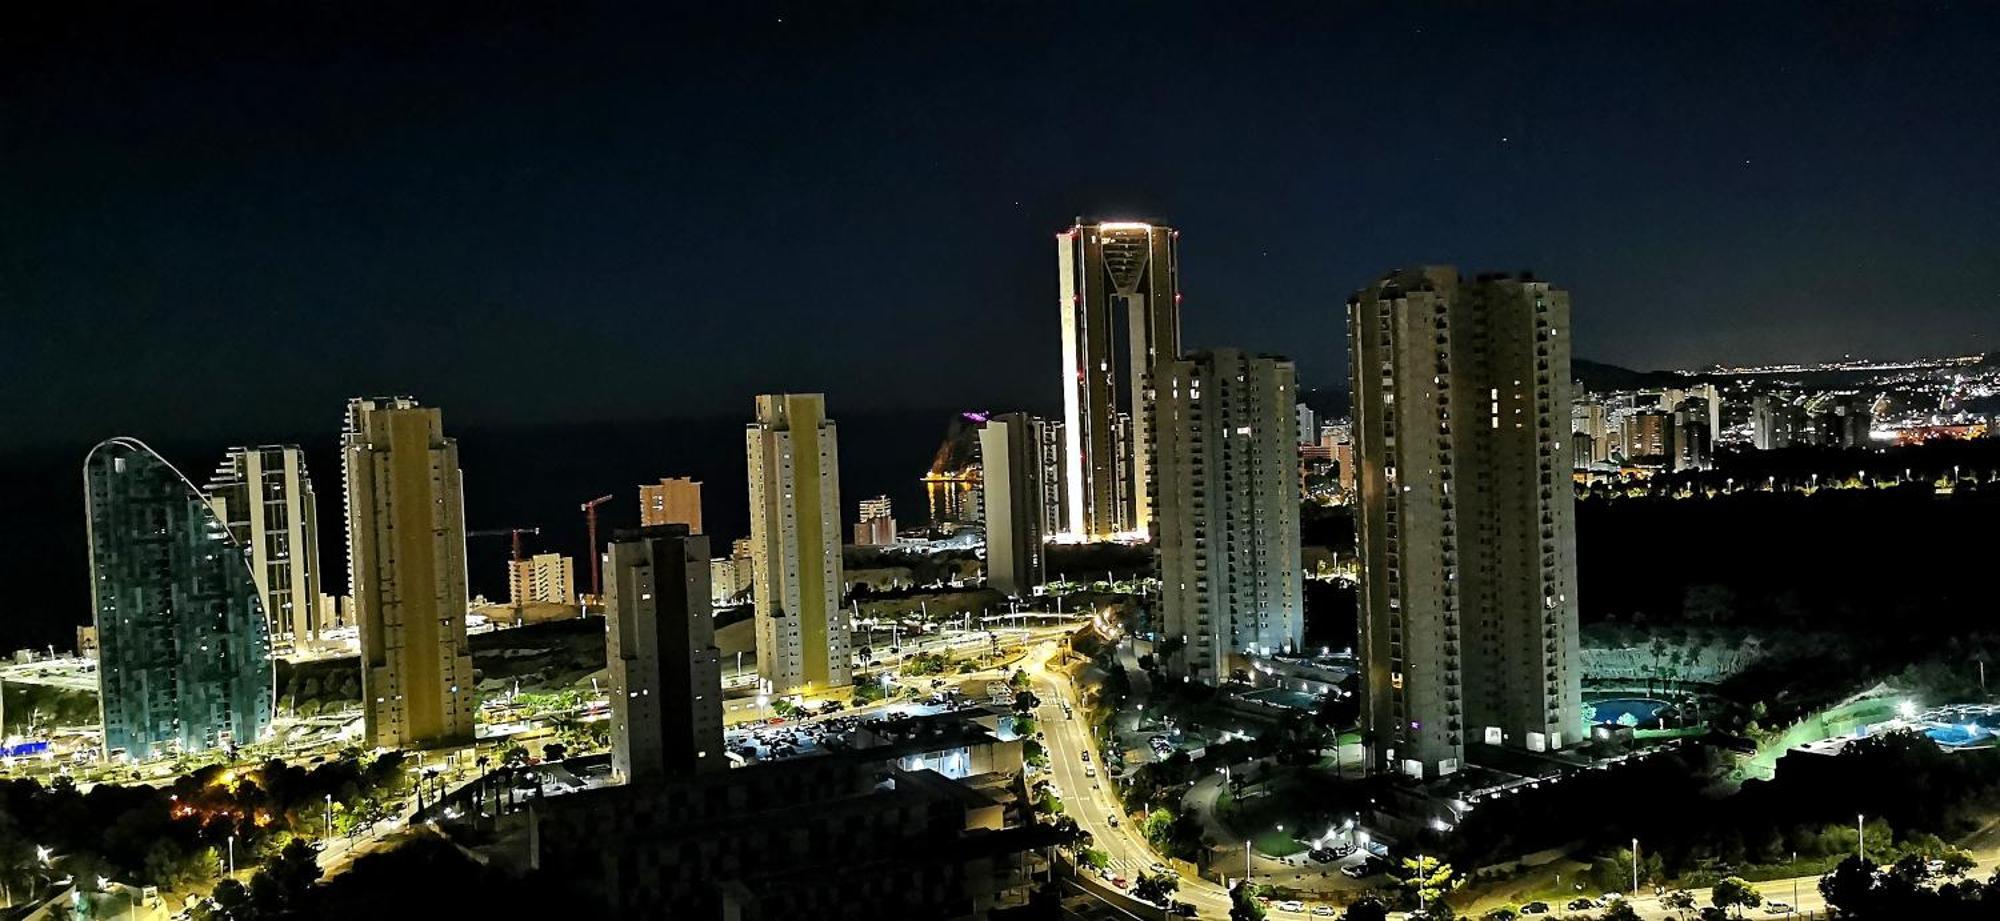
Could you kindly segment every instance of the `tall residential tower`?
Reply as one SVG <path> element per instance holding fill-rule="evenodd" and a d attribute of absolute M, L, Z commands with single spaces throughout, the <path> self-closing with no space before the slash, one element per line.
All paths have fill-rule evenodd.
<path fill-rule="evenodd" d="M 1044 582 L 1043 516 L 1040 453 L 1040 422 L 1023 412 L 992 416 L 981 427 L 979 438 L 984 487 L 986 538 L 986 560 L 989 586 L 1010 596 L 1027 596 Z"/>
<path fill-rule="evenodd" d="M 84 464 L 93 601 L 99 649 L 98 681 L 105 757 L 141 761 L 178 753 L 195 753 L 259 741 L 267 734 L 273 714 L 274 676 L 267 622 L 248 556 L 203 495 L 177 469 L 136 439 L 116 438 L 93 447 Z"/>
<path fill-rule="evenodd" d="M 1155 484 L 1164 635 L 1180 641 L 1180 649 L 1165 658 L 1168 672 L 1214 685 L 1255 657 L 1296 650 L 1303 639 L 1302 556 L 1300 539 L 1299 452 L 1296 369 L 1289 360 L 1220 349 L 1159 363 L 1157 415 L 1158 459 Z"/>
<path fill-rule="evenodd" d="M 235 540 L 246 547 L 263 600 L 272 639 L 277 646 L 297 649 L 318 637 L 320 583 L 316 499 L 300 447 L 291 444 L 231 448 L 205 489 L 217 516 L 225 522 Z"/>
<path fill-rule="evenodd" d="M 1168 227 L 1136 222 L 1079 223 L 1057 236 L 1064 392 L 1063 420 L 1067 537 L 1088 540 L 1148 533 L 1153 513 L 1146 490 L 1151 460 L 1152 373 L 1155 362 L 1178 356 L 1180 334 L 1176 231 Z"/>
<path fill-rule="evenodd" d="M 472 740 L 474 734 L 475 682 L 466 631 L 467 593 L 461 480 L 456 441 L 444 436 L 439 409 L 422 407 L 410 397 L 351 399 L 342 436 L 351 594 L 361 641 L 364 738 L 369 746 L 407 748 Z"/>
<path fill-rule="evenodd" d="M 1348 313 L 1359 501 L 1360 607 L 1365 694 L 1362 724 L 1374 735 L 1373 765 L 1425 778 L 1449 774 L 1463 766 L 1467 745 L 1480 743 L 1547 751 L 1576 742 L 1583 729 L 1580 700 L 1570 435 L 1569 295 L 1544 282 L 1493 276 L 1466 282 L 1449 266 L 1399 271 L 1349 298 Z"/>
<path fill-rule="evenodd" d="M 836 425 L 825 416 L 824 397 L 819 394 L 777 394 L 757 396 L 756 420 L 746 431 L 758 668 L 768 693 L 784 695 L 850 685 L 851 657 L 848 618 L 841 604 L 843 583 Z"/>
<path fill-rule="evenodd" d="M 619 533 L 608 546 L 606 617 L 614 776 L 630 782 L 725 769 L 720 661 L 710 606 L 709 540 L 683 524 L 668 524 Z"/>

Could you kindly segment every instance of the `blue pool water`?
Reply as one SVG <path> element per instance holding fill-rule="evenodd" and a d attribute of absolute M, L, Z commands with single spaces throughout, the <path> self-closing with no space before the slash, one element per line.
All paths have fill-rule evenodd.
<path fill-rule="evenodd" d="M 1647 698 L 1618 698 L 1586 703 L 1591 723 L 1599 725 L 1613 725 L 1644 728 L 1658 728 L 1660 711 L 1671 706 L 1667 701 Z"/>
<path fill-rule="evenodd" d="M 1924 730 L 1926 735 L 1939 744 L 1948 747 L 1960 747 L 1988 743 L 2000 734 L 2000 715 L 1977 715 L 1964 722 L 1932 726 Z"/>

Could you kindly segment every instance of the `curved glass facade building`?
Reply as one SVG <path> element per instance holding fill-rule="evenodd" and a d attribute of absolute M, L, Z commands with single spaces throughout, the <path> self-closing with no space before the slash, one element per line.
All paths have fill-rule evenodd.
<path fill-rule="evenodd" d="M 274 707 L 274 675 L 266 614 L 246 553 L 200 491 L 169 463 L 137 439 L 113 438 L 91 449 L 84 466 L 95 618 L 99 637 L 99 676 L 105 752 L 108 758 L 138 760 L 254 742 L 268 734 Z"/>

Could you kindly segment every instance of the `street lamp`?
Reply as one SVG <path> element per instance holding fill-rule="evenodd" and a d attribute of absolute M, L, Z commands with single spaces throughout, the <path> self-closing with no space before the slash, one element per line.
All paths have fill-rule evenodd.
<path fill-rule="evenodd" d="M 325 837 L 330 841 L 332 836 L 331 827 L 331 806 L 332 798 L 330 793 L 325 794 Z"/>
<path fill-rule="evenodd" d="M 1249 884 L 1252 876 L 1254 875 L 1254 853 L 1251 841 L 1246 839 L 1244 846 L 1246 867 L 1245 885 Z"/>
<path fill-rule="evenodd" d="M 1858 857 L 1865 863 L 1865 829 L 1864 818 L 1861 814 L 1857 814 L 1858 848 Z"/>
<path fill-rule="evenodd" d="M 236 834 L 232 832 L 228 840 L 228 863 L 227 865 L 228 873 L 232 878 L 235 874 L 234 853 L 234 843 L 236 839 Z"/>
<path fill-rule="evenodd" d="M 1632 871 L 1632 898 L 1636 901 L 1639 896 L 1639 840 L 1634 836 L 1631 847 Z"/>

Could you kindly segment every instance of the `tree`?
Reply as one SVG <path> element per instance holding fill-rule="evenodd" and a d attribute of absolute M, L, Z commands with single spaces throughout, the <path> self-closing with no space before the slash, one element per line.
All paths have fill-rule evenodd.
<path fill-rule="evenodd" d="M 1142 824 L 1142 830 L 1148 842 L 1157 850 L 1165 850 L 1169 832 L 1175 819 L 1174 813 L 1165 808 L 1158 808 L 1149 813 Z"/>
<path fill-rule="evenodd" d="M 1711 902 L 1716 908 L 1724 910 L 1734 910 L 1735 916 L 1740 917 L 1742 909 L 1756 907 L 1762 903 L 1762 894 L 1747 882 L 1738 877 L 1728 877 L 1717 883 L 1711 891 Z"/>
<path fill-rule="evenodd" d="M 1230 891 L 1231 905 L 1228 921 L 1264 921 L 1266 914 L 1262 905 L 1256 900 L 1256 886 L 1246 879 Z"/>
<path fill-rule="evenodd" d="M 1627 899 L 1616 899 L 1608 906 L 1601 917 L 1601 921 L 1641 921 L 1641 916 Z"/>
<path fill-rule="evenodd" d="M 1178 876 L 1171 873 L 1142 874 L 1134 884 L 1132 889 L 1134 896 L 1144 901 L 1164 906 L 1170 904 L 1172 896 L 1178 891 L 1180 883 Z"/>
<path fill-rule="evenodd" d="M 1103 869 L 1109 866 L 1109 857 L 1107 852 L 1101 849 L 1087 846 L 1081 853 L 1080 858 L 1085 865 L 1095 869 Z"/>
<path fill-rule="evenodd" d="M 1388 906 L 1374 895 L 1366 895 L 1347 907 L 1343 915 L 1343 921 L 1386 921 L 1388 914 Z"/>
<path fill-rule="evenodd" d="M 1872 903 L 1877 880 L 1875 867 L 1856 856 L 1849 856 L 1841 861 L 1833 871 L 1821 877 L 1817 887 L 1828 904 L 1844 914 L 1863 915 Z"/>
<path fill-rule="evenodd" d="M 1961 850 L 1953 850 L 1942 858 L 1944 863 L 1942 874 L 1950 879 L 1960 879 L 1965 877 L 1970 871 L 1976 867 L 1976 862 L 1965 852 Z"/>
<path fill-rule="evenodd" d="M 1685 919 L 1686 913 L 1697 909 L 1697 901 L 1693 893 L 1685 889 L 1679 889 L 1666 893 L 1662 898 L 1661 903 L 1663 907 L 1675 911 L 1678 917 Z"/>
<path fill-rule="evenodd" d="M 1459 887 L 1463 881 L 1456 878 L 1451 866 L 1434 857 L 1421 856 L 1416 858 L 1405 858 L 1402 863 L 1398 886 L 1412 900 L 1425 907 L 1441 900 L 1448 893 Z"/>

